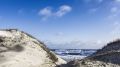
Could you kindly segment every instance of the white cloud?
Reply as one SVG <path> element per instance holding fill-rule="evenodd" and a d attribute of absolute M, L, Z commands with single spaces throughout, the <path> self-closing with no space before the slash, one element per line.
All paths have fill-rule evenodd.
<path fill-rule="evenodd" d="M 117 27 L 115 26 L 120 25 L 120 23 L 117 21 L 113 23 L 113 26 Z"/>
<path fill-rule="evenodd" d="M 74 41 L 64 42 L 59 43 L 51 42 L 45 42 L 49 48 L 63 49 L 97 49 L 101 48 L 106 44 L 101 41 L 91 42 L 83 42 L 79 40 L 72 40 Z"/>
<path fill-rule="evenodd" d="M 120 0 L 115 0 L 116 2 L 120 2 Z"/>
<path fill-rule="evenodd" d="M 57 11 L 55 15 L 60 17 L 71 11 L 73 9 L 71 7 L 67 5 L 64 5 L 60 7 L 58 11 Z"/>
<path fill-rule="evenodd" d="M 43 19 L 41 20 L 45 20 L 49 17 L 52 16 L 52 8 L 51 7 L 47 7 L 45 8 L 41 10 L 40 10 L 38 14 L 44 17 L 41 18 Z"/>
<path fill-rule="evenodd" d="M 115 7 L 111 7 L 109 17 L 108 15 L 108 19 L 114 19 L 120 15 L 120 8 L 116 6 Z"/>
<path fill-rule="evenodd" d="M 118 10 L 118 8 L 116 7 L 112 7 L 111 10 L 112 13 L 116 13 Z"/>
<path fill-rule="evenodd" d="M 64 5 L 60 6 L 58 10 L 54 12 L 52 9 L 52 7 L 47 7 L 40 10 L 38 14 L 40 15 L 38 16 L 41 16 L 43 21 L 44 20 L 45 20 L 52 17 L 62 17 L 63 16 L 72 10 L 73 9 L 69 6 L 67 5 Z"/>

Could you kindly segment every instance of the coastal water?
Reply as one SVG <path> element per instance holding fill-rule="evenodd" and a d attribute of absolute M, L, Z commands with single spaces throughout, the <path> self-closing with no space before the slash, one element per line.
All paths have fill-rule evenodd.
<path fill-rule="evenodd" d="M 65 60 L 69 62 L 70 61 L 78 59 L 82 59 L 92 54 L 98 50 L 96 49 L 50 49 L 57 54 L 59 56 Z"/>

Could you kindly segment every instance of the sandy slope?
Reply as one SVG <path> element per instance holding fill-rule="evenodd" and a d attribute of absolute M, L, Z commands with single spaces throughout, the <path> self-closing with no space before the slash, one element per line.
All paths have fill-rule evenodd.
<path fill-rule="evenodd" d="M 16 30 L 0 30 L 0 67 L 55 67 L 56 65 L 65 64 L 66 62 L 60 58 L 58 57 L 48 49 L 47 48 L 44 44 L 36 39 L 30 35 L 26 33 Z"/>

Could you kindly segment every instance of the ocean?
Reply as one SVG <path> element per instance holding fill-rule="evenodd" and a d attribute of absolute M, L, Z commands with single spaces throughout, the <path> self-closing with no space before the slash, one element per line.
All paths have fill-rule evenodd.
<path fill-rule="evenodd" d="M 70 61 L 78 59 L 82 59 L 96 52 L 98 50 L 96 49 L 51 49 L 52 51 L 60 57 L 69 62 Z"/>

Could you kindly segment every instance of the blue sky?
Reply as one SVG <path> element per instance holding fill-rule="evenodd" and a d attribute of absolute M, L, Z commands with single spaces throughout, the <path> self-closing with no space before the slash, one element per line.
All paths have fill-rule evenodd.
<path fill-rule="evenodd" d="M 91 43 L 95 43 L 95 45 L 93 45 L 93 48 L 97 46 L 97 48 L 102 47 L 104 42 L 105 43 L 118 38 L 120 37 L 120 18 L 119 20 L 120 14 L 120 0 L 0 0 L 0 27 L 1 29 L 12 28 L 16 28 L 27 32 L 31 34 L 37 38 L 45 42 L 47 42 L 47 45 L 51 44 L 51 42 L 53 47 L 53 43 L 56 44 L 69 44 L 66 46 L 71 46 L 70 43 L 74 44 L 75 46 L 76 42 L 78 46 L 75 47 L 77 47 L 79 46 L 84 48 L 90 45 L 88 44 Z M 83 42 L 87 44 L 89 45 L 82 45 Z M 57 45 L 58 48 L 61 45 Z M 102 45 L 99 44 L 101 44 L 102 42 Z"/>

